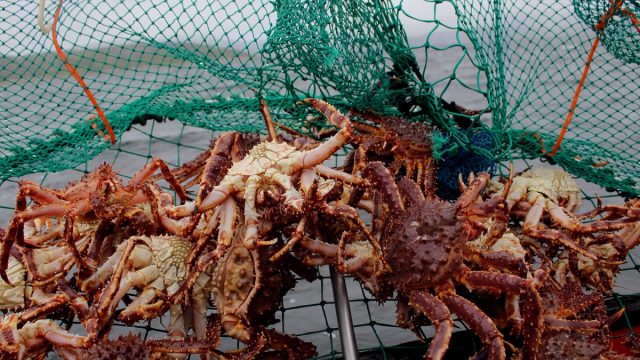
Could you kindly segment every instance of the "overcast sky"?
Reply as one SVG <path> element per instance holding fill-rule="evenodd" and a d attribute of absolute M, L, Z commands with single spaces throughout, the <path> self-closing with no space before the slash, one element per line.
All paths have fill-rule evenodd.
<path fill-rule="evenodd" d="M 244 0 L 202 1 L 164 0 L 78 1 L 68 0 L 64 4 L 62 21 L 63 35 L 63 47 L 68 50 L 73 45 L 92 48 L 105 44 L 120 45 L 130 36 L 123 36 L 122 31 L 126 29 L 149 36 L 161 42 L 189 39 L 192 44 L 208 43 L 213 45 L 227 34 L 230 40 L 246 35 L 247 31 L 254 31 L 260 43 L 265 40 L 264 31 L 275 23 L 275 14 L 264 15 L 271 9 L 270 0 L 256 1 Z M 0 54 L 14 56 L 52 51 L 50 36 L 43 36 L 37 25 L 36 17 L 38 5 L 37 0 L 0 0 L 0 14 L 4 21 L 0 22 Z M 455 27 L 456 19 L 453 6 L 447 1 L 435 6 L 433 1 L 413 0 L 403 0 L 401 20 L 410 39 L 423 39 L 433 28 L 432 24 L 421 20 L 433 20 L 435 8 L 439 22 Z M 45 22 L 51 23 L 57 0 L 47 0 Z M 441 25 L 433 39 L 450 37 L 452 32 Z M 546 4 L 570 3 L 570 0 L 543 0 L 538 3 L 541 9 Z M 504 6 L 519 6 L 527 2 L 520 0 L 515 0 Z M 87 9 L 97 4 L 95 11 L 80 10 L 79 3 Z M 545 15 L 553 16 L 554 11 L 547 11 Z M 260 9 L 260 3 L 270 5 Z M 517 15 L 528 16 L 524 11 Z M 392 0 L 395 5 L 401 0 Z M 224 41 L 217 45 L 225 46 Z M 420 19 L 413 19 L 405 14 Z"/>

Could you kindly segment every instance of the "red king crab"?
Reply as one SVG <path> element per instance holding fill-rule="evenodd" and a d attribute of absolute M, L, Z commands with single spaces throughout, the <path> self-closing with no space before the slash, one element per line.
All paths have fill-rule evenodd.
<path fill-rule="evenodd" d="M 48 189 L 28 181 L 21 181 L 16 199 L 15 213 L 3 238 L 0 256 L 0 277 L 9 283 L 6 272 L 8 266 L 9 256 L 14 243 L 21 247 L 29 246 L 24 237 L 25 222 L 38 219 L 58 219 L 58 229 L 52 229 L 52 233 L 61 233 L 78 266 L 84 270 L 96 264 L 87 264 L 88 259 L 81 255 L 74 240 L 74 222 L 94 221 L 100 219 L 128 218 L 140 229 L 155 228 L 153 221 L 155 216 L 137 205 L 146 204 L 148 208 L 155 200 L 150 198 L 147 190 L 153 186 L 147 181 L 157 169 L 161 170 L 166 179 L 183 201 L 187 198 L 185 193 L 162 160 L 154 159 L 136 174 L 126 185 L 122 184 L 109 165 L 105 164 L 85 176 L 79 182 L 68 185 L 63 191 Z M 26 208 L 28 196 L 37 205 Z"/>
<path fill-rule="evenodd" d="M 640 218 L 627 217 L 623 219 L 608 219 L 600 220 L 589 223 L 582 223 L 578 217 L 573 215 L 573 211 L 580 205 L 580 190 L 569 174 L 560 169 L 540 167 L 529 170 L 520 175 L 515 177 L 507 198 L 508 207 L 511 214 L 524 214 L 523 233 L 533 238 L 547 241 L 553 244 L 561 244 L 573 252 L 579 253 L 593 260 L 608 261 L 608 259 L 575 241 L 579 234 L 586 234 L 623 229 L 634 225 Z M 550 228 L 544 225 L 541 221 L 545 214 L 561 228 Z M 501 191 L 502 185 L 497 185 L 497 192 Z"/>
<path fill-rule="evenodd" d="M 257 207 L 264 195 L 264 189 L 275 186 L 282 195 L 277 197 L 289 213 L 302 215 L 302 208 L 305 196 L 319 177 L 338 180 L 354 184 L 361 184 L 360 178 L 321 165 L 346 143 L 351 135 L 351 124 L 349 119 L 327 103 L 314 99 L 303 100 L 320 111 L 341 127 L 340 131 L 327 141 L 310 150 L 300 151 L 288 144 L 275 140 L 265 141 L 253 147 L 245 158 L 233 164 L 219 184 L 211 187 L 209 191 L 200 191 L 196 200 L 167 210 L 169 217 L 182 218 L 214 209 L 220 213 L 220 223 L 218 229 L 218 241 L 214 250 L 202 256 L 198 256 L 204 242 L 199 244 L 189 259 L 198 259 L 196 269 L 192 271 L 173 301 L 178 301 L 180 296 L 196 280 L 199 274 L 225 254 L 231 243 L 235 232 L 238 204 L 243 204 L 244 246 L 249 250 L 261 245 L 269 245 L 273 242 L 260 240 L 258 234 L 262 220 Z M 304 230 L 304 218 L 299 225 L 298 234 Z M 224 161 L 222 156 L 216 156 L 211 162 Z M 217 142 L 211 154 L 219 154 Z M 300 192 L 294 185 L 295 181 L 299 182 Z M 275 134 L 270 134 L 271 139 L 276 139 Z M 208 162 L 206 166 L 216 166 Z"/>
<path fill-rule="evenodd" d="M 133 288 L 141 289 L 135 299 L 119 315 L 119 320 L 130 324 L 142 319 L 151 319 L 164 313 L 164 300 L 157 295 L 163 291 L 172 294 L 177 290 L 187 274 L 187 265 L 186 260 L 193 244 L 189 240 L 175 236 L 134 236 L 119 245 L 115 253 L 88 278 L 81 282 L 81 290 L 94 294 L 101 287 L 90 310 L 87 326 L 90 337 L 98 336 L 109 323 L 120 300 Z M 202 339 L 206 334 L 206 309 L 209 301 L 206 291 L 208 279 L 204 273 L 190 290 L 191 307 L 184 308 L 182 304 L 171 305 L 168 329 L 169 337 L 175 339 L 184 339 L 189 329 L 191 320 L 197 338 Z"/>
<path fill-rule="evenodd" d="M 598 292 L 585 293 L 579 284 L 574 282 L 568 282 L 564 285 L 560 286 L 549 279 L 538 285 L 542 297 L 545 316 L 543 335 L 538 346 L 537 359 L 566 359 L 570 358 L 579 359 L 619 359 L 618 355 L 609 351 L 611 341 L 609 327 L 614 322 L 623 314 L 624 308 L 608 318 L 602 293 Z M 528 358 L 522 353 L 518 353 L 515 358 Z M 537 281 L 545 279 L 541 276 Z"/>
<path fill-rule="evenodd" d="M 391 173 L 398 174 L 404 165 L 405 176 L 415 181 L 423 191 L 428 192 L 435 188 L 435 168 L 432 157 L 431 140 L 432 128 L 424 123 L 416 122 L 411 122 L 405 119 L 352 109 L 350 115 L 371 121 L 377 125 L 373 126 L 358 122 L 353 123 L 354 128 L 362 132 L 353 138 L 358 145 L 354 155 L 354 161 L 353 174 L 357 173 L 363 169 L 368 162 L 375 160 L 387 161 L 387 167 Z"/>
<path fill-rule="evenodd" d="M 435 325 L 437 331 L 424 358 L 431 359 L 441 359 L 447 349 L 453 325 L 450 311 L 454 312 L 473 329 L 487 346 L 489 359 L 502 359 L 506 356 L 502 336 L 491 319 L 471 302 L 455 293 L 455 282 L 464 285 L 470 289 L 483 289 L 517 295 L 523 299 L 525 323 L 531 324 L 526 330 L 524 352 L 528 358 L 535 358 L 536 348 L 541 336 L 540 330 L 542 323 L 540 298 L 532 281 L 513 275 L 497 272 L 471 270 L 463 263 L 467 242 L 477 237 L 485 229 L 481 221 L 488 218 L 504 202 L 492 200 L 476 203 L 480 193 L 489 181 L 489 174 L 480 174 L 454 204 L 434 198 L 425 199 L 415 184 L 411 187 L 405 185 L 402 194 L 389 171 L 380 162 L 371 162 L 363 171 L 363 176 L 372 183 L 380 200 L 374 211 L 373 223 L 384 224 L 375 226 L 374 236 L 380 236 L 384 257 L 390 268 L 390 280 L 400 297 L 408 299 L 409 305 L 416 311 L 427 316 Z M 399 316 L 399 320 L 406 321 L 406 317 Z"/>

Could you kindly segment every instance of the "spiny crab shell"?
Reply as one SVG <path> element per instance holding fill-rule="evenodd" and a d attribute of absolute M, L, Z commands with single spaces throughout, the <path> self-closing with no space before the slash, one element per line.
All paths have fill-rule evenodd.
<path fill-rule="evenodd" d="M 397 287 L 404 292 L 408 292 L 413 289 L 422 289 L 427 284 L 438 284 L 450 277 L 450 271 L 457 268 L 462 262 L 462 256 L 453 256 L 449 254 L 460 254 L 465 243 L 461 235 L 466 233 L 463 222 L 458 220 L 457 205 L 436 199 L 408 209 L 388 228 L 388 233 L 383 244 L 387 260 L 394 271 L 392 276 Z M 416 273 L 415 268 L 424 270 Z"/>
<path fill-rule="evenodd" d="M 254 322 L 265 325 L 276 322 L 273 314 L 285 293 L 295 285 L 295 279 L 288 270 L 269 261 L 275 250 L 270 248 L 250 249 L 244 246 L 240 238 L 242 231 L 238 231 L 232 246 L 214 267 L 211 280 L 212 292 L 218 310 L 222 318 L 222 324 L 229 335 L 246 343 L 250 342 L 254 335 L 252 326 Z"/>
<path fill-rule="evenodd" d="M 567 172 L 560 168 L 546 167 L 536 167 L 526 171 L 520 175 L 513 178 L 511 189 L 507 197 L 510 208 L 514 202 L 522 199 L 522 194 L 525 194 L 524 198 L 531 193 L 538 193 L 543 195 L 555 203 L 564 207 L 569 211 L 573 211 L 581 206 L 581 196 L 580 189 L 574 179 Z M 488 188 L 489 192 L 494 193 L 500 193 L 503 188 L 503 184 L 493 181 Z"/>

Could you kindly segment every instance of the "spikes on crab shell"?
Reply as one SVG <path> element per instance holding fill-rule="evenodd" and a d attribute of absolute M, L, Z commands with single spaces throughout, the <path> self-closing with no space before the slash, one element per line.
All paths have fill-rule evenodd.
<path fill-rule="evenodd" d="M 115 340 L 111 340 L 107 338 L 96 339 L 87 349 L 67 348 L 58 350 L 58 353 L 67 359 L 78 359 L 109 360 L 115 359 L 124 360 L 147 360 L 151 359 L 152 353 L 138 333 L 135 335 L 130 332 L 126 335 L 121 335 Z"/>

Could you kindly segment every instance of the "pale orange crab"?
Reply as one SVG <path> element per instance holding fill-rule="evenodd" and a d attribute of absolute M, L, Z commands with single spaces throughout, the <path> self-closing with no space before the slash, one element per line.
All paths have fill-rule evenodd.
<path fill-rule="evenodd" d="M 584 234 L 590 234 L 605 231 L 618 230 L 633 226 L 636 222 L 640 221 L 640 217 L 626 217 L 622 219 L 605 219 L 584 223 L 573 213 L 580 205 L 581 200 L 579 187 L 570 175 L 560 168 L 541 167 L 531 169 L 514 178 L 506 200 L 508 205 L 509 212 L 523 221 L 523 232 L 527 236 L 557 244 L 561 244 L 572 251 L 594 260 L 607 261 L 608 259 L 577 241 Z M 502 184 L 494 183 L 494 192 L 501 192 Z M 550 226 L 545 225 L 542 220 L 546 214 L 551 221 Z"/>
<path fill-rule="evenodd" d="M 181 199 L 186 201 L 186 194 L 163 161 L 159 159 L 153 159 L 130 180 L 126 185 L 122 183 L 109 165 L 104 164 L 86 175 L 78 182 L 70 184 L 63 190 L 49 189 L 28 181 L 21 181 L 16 199 L 15 211 L 2 242 L 0 253 L 0 276 L 5 282 L 9 282 L 6 272 L 12 246 L 28 247 L 25 237 L 24 227 L 29 221 L 39 219 L 57 219 L 57 227 L 51 230 L 53 234 L 60 234 L 73 255 L 75 263 L 82 269 L 90 268 L 96 264 L 87 264 L 92 260 L 82 256 L 76 245 L 74 230 L 76 222 L 91 222 L 102 219 L 127 219 L 138 229 L 153 229 L 159 227 L 155 222 L 157 216 L 150 213 L 150 208 L 156 200 L 151 197 L 148 190 L 156 185 L 148 182 L 149 178 L 159 169 Z M 36 204 L 27 208 L 27 198 L 31 199 Z"/>

